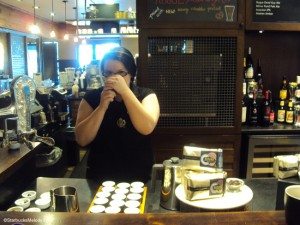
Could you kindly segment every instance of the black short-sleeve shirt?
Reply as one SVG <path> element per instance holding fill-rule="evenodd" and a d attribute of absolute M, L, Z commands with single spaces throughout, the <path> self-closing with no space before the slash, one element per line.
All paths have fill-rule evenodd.
<path fill-rule="evenodd" d="M 95 138 L 89 145 L 90 152 L 89 150 L 87 177 L 99 180 L 104 180 L 129 181 L 140 180 L 145 182 L 150 178 L 150 174 L 153 163 L 153 154 L 151 146 L 151 135 L 142 135 L 135 129 L 130 119 L 123 101 L 112 101 L 109 105 L 99 130 Z M 102 88 L 87 92 L 84 98 L 90 106 L 94 109 L 99 105 Z M 139 101 L 142 101 L 145 97 L 154 92 L 150 89 L 136 86 L 132 86 L 131 89 Z"/>

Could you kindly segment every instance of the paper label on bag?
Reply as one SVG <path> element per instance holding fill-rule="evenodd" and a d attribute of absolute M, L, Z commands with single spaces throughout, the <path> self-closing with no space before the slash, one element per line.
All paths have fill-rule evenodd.
<path fill-rule="evenodd" d="M 200 158 L 200 166 L 216 168 L 221 168 L 223 167 L 222 156 L 222 152 L 212 152 L 208 150 L 202 150 Z"/>

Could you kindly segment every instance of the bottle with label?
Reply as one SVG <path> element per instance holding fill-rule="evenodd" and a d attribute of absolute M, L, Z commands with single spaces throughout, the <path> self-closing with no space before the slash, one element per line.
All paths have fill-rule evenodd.
<path fill-rule="evenodd" d="M 265 127 L 271 126 L 270 125 L 270 120 L 271 106 L 270 101 L 269 90 L 266 90 L 264 94 L 264 99 L 262 107 L 261 120 L 261 125 Z"/>
<path fill-rule="evenodd" d="M 283 76 L 282 83 L 280 90 L 279 97 L 282 101 L 283 100 L 287 99 L 288 88 L 288 84 L 286 76 Z"/>
<path fill-rule="evenodd" d="M 72 87 L 72 95 L 76 98 L 80 97 L 79 96 L 79 89 L 78 82 L 77 78 L 74 82 L 74 83 Z"/>
<path fill-rule="evenodd" d="M 285 105 L 283 100 L 281 100 L 280 103 L 280 105 L 277 112 L 277 122 L 279 123 L 283 123 L 285 122 L 285 118 L 286 112 L 284 105 Z"/>
<path fill-rule="evenodd" d="M 295 97 L 296 102 L 300 103 L 300 75 L 297 75 L 297 86 L 295 90 L 295 95 L 294 93 Z"/>
<path fill-rule="evenodd" d="M 257 84 L 257 92 L 258 98 L 262 98 L 264 97 L 263 94 L 263 73 L 262 71 L 260 59 L 258 59 L 256 72 L 255 75 L 255 81 Z"/>
<path fill-rule="evenodd" d="M 256 93 L 254 93 L 253 96 L 253 98 L 251 102 L 250 100 L 249 109 L 248 124 L 251 126 L 257 126 L 258 124 L 259 110 L 258 105 L 256 101 Z"/>
<path fill-rule="evenodd" d="M 270 114 L 270 126 L 272 126 L 274 124 L 275 118 L 274 106 L 272 98 L 272 93 L 269 89 L 269 93 L 270 105 L 271 108 L 270 111 L 271 109 Z"/>
<path fill-rule="evenodd" d="M 242 116 L 241 120 L 242 124 L 245 124 L 246 123 L 247 113 L 247 106 L 245 100 L 245 95 L 244 98 L 242 100 Z"/>
<path fill-rule="evenodd" d="M 245 77 L 246 79 L 250 79 L 254 78 L 254 68 L 253 61 L 251 53 L 251 47 L 248 48 L 248 53 L 246 57 L 246 62 Z"/>
<path fill-rule="evenodd" d="M 300 127 L 300 105 L 295 105 L 294 110 L 294 124 L 296 127 Z"/>
<path fill-rule="evenodd" d="M 285 122 L 288 124 L 293 124 L 294 122 L 294 111 L 293 102 L 291 101 L 289 101 L 288 106 L 286 112 L 286 117 Z"/>

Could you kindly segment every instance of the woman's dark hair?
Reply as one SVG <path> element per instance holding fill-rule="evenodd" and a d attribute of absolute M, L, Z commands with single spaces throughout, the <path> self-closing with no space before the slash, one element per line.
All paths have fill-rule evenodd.
<path fill-rule="evenodd" d="M 123 47 L 117 47 L 112 49 L 107 53 L 105 54 L 101 62 L 101 71 L 104 72 L 104 65 L 106 61 L 111 60 L 116 60 L 122 62 L 123 64 L 130 74 L 132 80 L 136 75 L 136 71 L 137 69 L 134 58 L 130 51 Z"/>

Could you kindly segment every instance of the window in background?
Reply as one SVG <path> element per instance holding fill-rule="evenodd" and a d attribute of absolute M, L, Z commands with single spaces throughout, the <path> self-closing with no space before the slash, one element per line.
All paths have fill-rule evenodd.
<path fill-rule="evenodd" d="M 98 60 L 96 61 L 101 61 L 105 53 L 112 49 L 112 48 L 120 46 L 121 43 L 119 38 L 113 39 L 109 38 L 111 39 L 105 39 L 89 40 L 89 44 L 81 44 L 79 45 L 78 54 L 79 54 L 78 58 L 79 62 L 79 66 L 82 68 L 88 65 L 93 61 Z"/>
<path fill-rule="evenodd" d="M 0 72 L 2 73 L 4 69 L 4 48 L 3 43 L 0 43 Z"/>
<path fill-rule="evenodd" d="M 105 53 L 109 51 L 111 49 L 115 47 L 119 47 L 121 45 L 118 43 L 105 43 L 101 44 L 96 44 L 95 49 L 96 56 L 96 60 L 97 60 L 101 61 Z"/>
<path fill-rule="evenodd" d="M 35 44 L 28 44 L 27 47 L 28 69 L 28 76 L 32 78 L 33 78 L 33 73 L 37 73 L 38 71 L 38 58 L 37 45 Z"/>
<path fill-rule="evenodd" d="M 93 57 L 93 46 L 90 44 L 83 44 L 79 45 L 79 52 L 78 50 L 79 58 L 78 56 L 79 60 L 79 65 L 81 68 L 87 65 L 92 61 Z"/>

